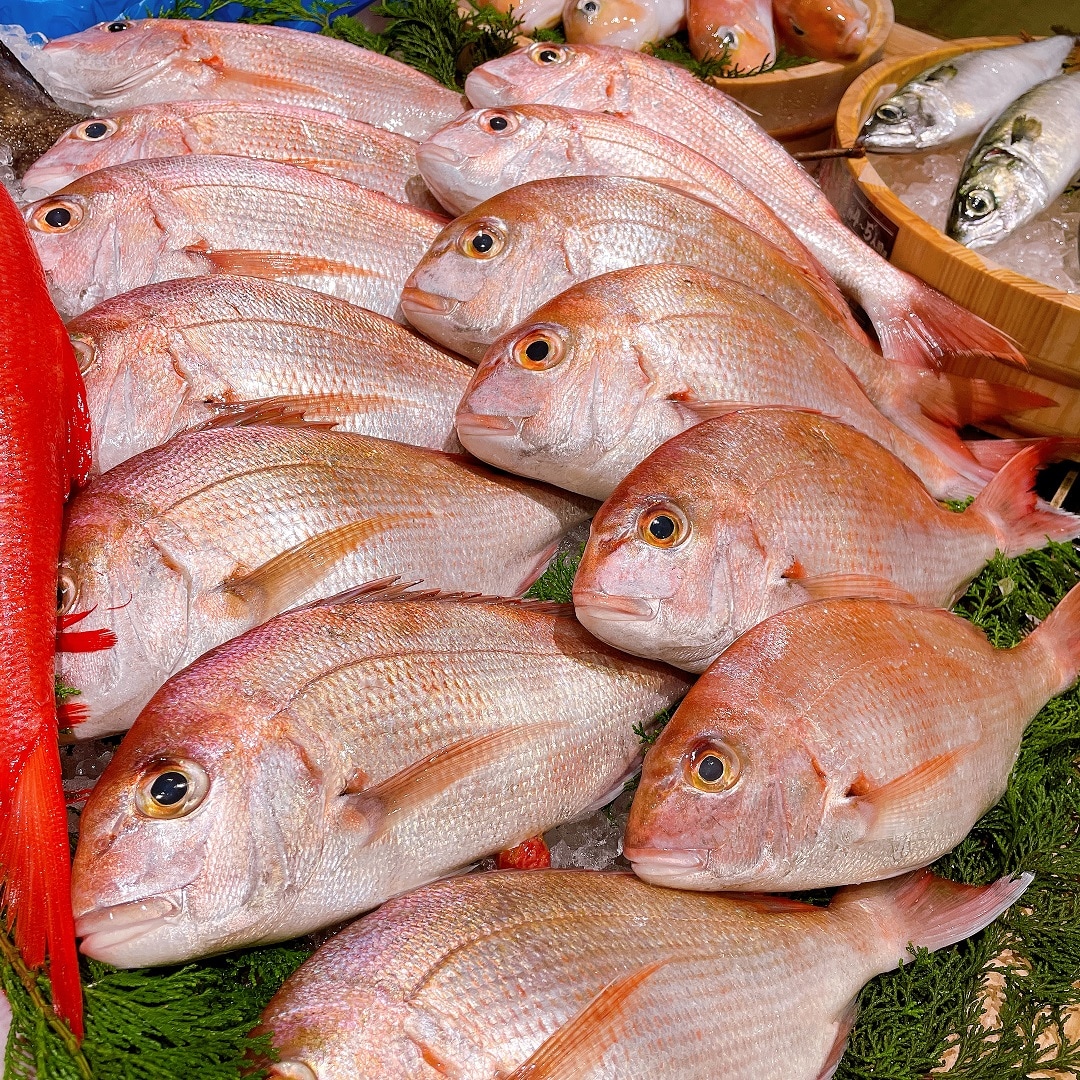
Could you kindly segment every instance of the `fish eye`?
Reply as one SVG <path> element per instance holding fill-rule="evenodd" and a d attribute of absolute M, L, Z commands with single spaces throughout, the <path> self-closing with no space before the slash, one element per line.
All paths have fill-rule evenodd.
<path fill-rule="evenodd" d="M 687 776 L 690 784 L 698 790 L 713 793 L 729 790 L 738 780 L 741 770 L 739 759 L 736 753 L 724 743 L 719 742 L 706 744 L 696 749 L 691 756 L 687 766 Z"/>
<path fill-rule="evenodd" d="M 734 29 L 729 27 L 724 27 L 718 29 L 714 34 L 720 45 L 731 48 L 736 47 L 738 43 L 738 37 Z"/>
<path fill-rule="evenodd" d="M 559 337 L 548 330 L 536 330 L 525 335 L 516 342 L 513 348 L 513 356 L 519 365 L 528 370 L 539 371 L 548 370 L 561 362 L 565 354 L 563 344 Z"/>
<path fill-rule="evenodd" d="M 118 125 L 112 120 L 94 120 L 79 125 L 74 132 L 76 137 L 85 141 L 98 141 L 114 133 Z"/>
<path fill-rule="evenodd" d="M 593 17 L 599 12 L 600 6 L 598 0 L 580 0 L 576 7 L 587 17 Z"/>
<path fill-rule="evenodd" d="M 517 119 L 511 115 L 500 112 L 493 112 L 485 115 L 481 121 L 482 125 L 491 131 L 498 133 L 507 131 L 512 132 L 516 130 L 518 126 Z"/>
<path fill-rule="evenodd" d="M 78 598 L 78 584 L 74 576 L 68 568 L 61 568 L 58 575 L 57 584 L 57 616 L 66 614 L 72 610 Z"/>
<path fill-rule="evenodd" d="M 39 231 L 46 233 L 56 233 L 69 231 L 78 226 L 82 219 L 83 211 L 77 204 L 68 200 L 50 200 L 39 205 L 30 219 L 31 226 Z"/>
<path fill-rule="evenodd" d="M 124 20 L 117 20 L 107 24 L 106 28 L 109 32 L 114 33 L 124 31 L 131 28 L 131 22 Z"/>
<path fill-rule="evenodd" d="M 983 188 L 974 188 L 966 194 L 963 201 L 962 210 L 964 217 L 971 219 L 979 219 L 985 217 L 997 209 L 996 198 L 991 190 Z"/>
<path fill-rule="evenodd" d="M 136 789 L 135 800 L 138 810 L 145 816 L 155 818 L 176 818 L 184 816 L 196 809 L 202 802 L 209 788 L 209 779 L 203 769 L 194 762 L 181 760 L 155 764 L 145 772 Z"/>
<path fill-rule="evenodd" d="M 85 374 L 93 366 L 96 356 L 94 346 L 91 340 L 78 336 L 72 336 L 71 341 L 80 373 Z"/>
<path fill-rule="evenodd" d="M 505 243 L 505 236 L 502 230 L 488 221 L 463 234 L 460 244 L 461 251 L 468 257 L 480 259 L 492 259 L 500 253 Z"/>
<path fill-rule="evenodd" d="M 676 507 L 665 505 L 648 509 L 639 519 L 638 532 L 641 539 L 650 546 L 668 549 L 675 547 L 682 543 L 690 533 L 690 526 L 683 514 Z"/>
<path fill-rule="evenodd" d="M 896 123 L 906 118 L 906 113 L 903 107 L 895 103 L 886 102 L 878 107 L 875 111 L 875 117 L 885 123 Z"/>
<path fill-rule="evenodd" d="M 535 62 L 545 65 L 560 63 L 564 62 L 567 58 L 567 50 L 554 46 L 545 46 L 534 49 L 532 57 Z"/>

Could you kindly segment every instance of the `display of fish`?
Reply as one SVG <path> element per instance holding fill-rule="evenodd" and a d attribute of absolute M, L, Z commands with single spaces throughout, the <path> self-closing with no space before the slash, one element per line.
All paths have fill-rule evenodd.
<path fill-rule="evenodd" d="M 11 153 L 11 166 L 16 178 L 20 178 L 26 170 L 52 143 L 64 130 L 80 119 L 78 115 L 60 107 L 50 98 L 44 89 L 22 65 L 7 46 L 0 40 L 0 147 L 7 146 Z"/>
<path fill-rule="evenodd" d="M 301 166 L 383 192 L 395 200 L 435 211 L 441 210 L 417 172 L 415 141 L 378 127 L 310 108 L 235 101 L 195 101 L 149 105 L 99 118 L 81 119 L 33 164 L 22 181 L 29 198 L 36 199 L 51 194 L 90 172 L 129 161 L 196 154 L 236 155 Z"/>
<path fill-rule="evenodd" d="M 858 300 L 871 319 L 886 356 L 916 364 L 939 365 L 947 356 L 990 355 L 1023 365 L 1023 358 L 1001 332 L 922 282 L 887 262 L 846 226 L 816 184 L 789 154 L 731 99 L 684 68 L 644 54 L 592 45 L 566 45 L 544 42 L 488 62 L 471 71 L 466 83 L 467 96 L 474 107 L 491 108 L 524 103 L 542 103 L 616 114 L 678 140 L 717 163 L 767 203 L 784 220 L 846 293 Z"/>
<path fill-rule="evenodd" d="M 629 471 L 668 439 L 704 419 L 748 403 L 789 405 L 837 416 L 899 455 L 940 498 L 979 491 L 992 474 L 967 454 L 953 433 L 904 408 L 905 375 L 865 349 L 865 374 L 871 398 L 826 341 L 806 328 L 803 321 L 752 289 L 731 280 L 685 266 L 641 266 L 585 280 L 544 305 L 491 346 L 464 395 L 457 416 L 458 438 L 477 457 L 506 469 L 604 500 Z M 874 400 L 893 410 L 911 433 L 896 426 L 874 407 Z M 888 385 L 899 374 L 901 385 Z"/>
<path fill-rule="evenodd" d="M 76 315 L 112 296 L 152 282 L 223 272 L 273 278 L 331 294 L 390 317 L 396 313 L 403 280 L 442 229 L 442 218 L 345 181 L 291 165 L 221 155 L 194 155 L 127 163 L 100 170 L 25 208 L 24 212 L 58 307 L 66 317 Z"/>
<path fill-rule="evenodd" d="M 313 421 L 331 422 L 346 430 L 448 451 L 461 450 L 454 431 L 454 413 L 474 370 L 467 363 L 436 348 L 400 324 L 341 300 L 284 283 L 222 275 L 165 281 L 113 297 L 73 320 L 68 326 L 86 384 L 94 441 L 95 469 L 101 473 L 180 432 L 257 404 L 296 412 Z"/>
<path fill-rule="evenodd" d="M 334 38 L 281 27 L 203 20 L 157 18 L 136 20 L 120 18 L 47 43 L 33 59 L 32 71 L 57 97 L 110 113 L 142 105 L 178 100 L 246 100 L 305 106 L 339 114 L 415 138 L 424 137 L 453 118 L 462 109 L 462 97 L 407 64 Z"/>
<path fill-rule="evenodd" d="M 691 53 L 699 60 L 726 57 L 726 68 L 747 71 L 767 67 L 776 62 L 777 52 L 773 21 L 773 0 L 687 0 L 687 29 Z"/>
<path fill-rule="evenodd" d="M 847 306 L 813 276 L 794 264 L 775 245 L 716 207 L 684 192 L 649 181 L 620 177 L 580 176 L 537 180 L 493 196 L 443 229 L 406 282 L 400 305 L 407 319 L 430 338 L 477 360 L 491 343 L 549 299 L 578 282 L 627 266 L 666 263 L 694 265 L 724 275 L 770 297 L 811 326 L 829 335 L 839 326 L 862 338 L 862 332 Z"/>
<path fill-rule="evenodd" d="M 651 42 L 662 40 L 674 34 L 684 25 L 686 14 L 686 0 L 565 0 L 562 10 L 562 26 L 567 41 L 597 44 L 632 50 L 640 49 Z"/>
<path fill-rule="evenodd" d="M 597 514 L 575 578 L 574 599 L 578 619 L 598 637 L 627 652 L 660 659 L 695 672 L 703 671 L 735 638 L 770 615 L 819 596 L 892 594 L 935 607 L 951 607 L 996 550 L 1010 556 L 1080 535 L 1080 517 L 1037 504 L 1033 490 L 1036 468 L 1054 457 L 1076 455 L 1080 441 L 1044 440 L 1017 454 L 962 514 L 943 508 L 902 462 L 864 434 L 825 416 L 788 409 L 759 408 L 708 420 L 664 443 L 625 478 Z"/>
<path fill-rule="evenodd" d="M 720 167 L 678 142 L 615 116 L 539 104 L 467 112 L 424 142 L 417 152 L 417 162 L 425 181 L 444 206 L 459 215 L 493 196 L 529 181 L 558 176 L 630 176 L 657 180 L 711 203 L 765 237 L 832 295 L 838 311 L 845 302 L 819 263 L 770 208 Z"/>
<path fill-rule="evenodd" d="M 866 148 L 875 152 L 907 152 L 945 145 L 978 134 L 1014 101 L 1037 84 L 1058 75 L 1075 39 L 1068 35 L 1058 35 L 1041 40 L 959 54 L 919 74 L 876 106 L 864 125 L 859 140 Z"/>
<path fill-rule="evenodd" d="M 650 1080 L 661 1076 L 692 1080 L 824 1080 L 835 1072 L 855 1019 L 855 999 L 865 982 L 914 958 L 908 943 L 933 951 L 978 932 L 1018 899 L 1032 879 L 1030 874 L 980 887 L 960 885 L 924 872 L 837 892 L 827 909 L 781 897 L 701 895 L 654 888 L 625 874 L 542 870 L 475 875 L 432 885 L 388 903 L 333 937 L 293 974 L 267 1006 L 258 1031 L 269 1033 L 277 1056 L 268 1073 L 293 1080 L 349 1080 L 361 1076 L 395 1080 L 441 1074 L 475 1078 L 586 1077 L 607 1080 Z"/>
<path fill-rule="evenodd" d="M 625 855 L 643 879 L 676 888 L 798 890 L 882 879 L 931 862 L 957 845 L 1004 792 L 1024 729 L 1045 703 L 1072 685 L 1080 668 L 1080 588 L 1074 588 L 1036 629 L 1014 649 L 994 649 L 980 629 L 947 611 L 876 599 L 839 599 L 810 602 L 773 615 L 738 638 L 702 675 L 646 757 L 626 830 Z"/>
<path fill-rule="evenodd" d="M 62 654 L 59 673 L 79 691 L 86 718 L 77 730 L 83 738 L 126 729 L 164 680 L 209 649 L 291 607 L 391 573 L 425 580 L 431 587 L 513 595 L 526 588 L 542 572 L 566 530 L 587 521 L 594 507 L 589 500 L 488 470 L 462 457 L 361 435 L 290 427 L 240 426 L 182 434 L 96 478 L 71 504 L 60 568 L 60 615 L 87 613 L 87 628 L 111 630 L 117 643 L 104 651 Z"/>
<path fill-rule="evenodd" d="M 89 428 L 81 379 L 62 323 L 50 301 L 46 284 L 18 208 L 0 184 L 0 462 L 0 763 L 0 920 L 30 969 L 40 969 L 48 958 L 53 1006 L 77 1037 L 83 1036 L 82 995 L 69 896 L 70 872 L 66 810 L 57 740 L 58 726 L 54 687 L 54 659 L 58 630 L 55 599 L 57 554 L 60 550 L 63 504 L 73 484 L 84 481 L 89 464 Z"/>
<path fill-rule="evenodd" d="M 826 61 L 843 62 L 855 60 L 861 54 L 868 35 L 870 12 L 862 0 L 773 0 L 772 6 L 780 39 L 790 52 L 799 56 L 807 56 Z"/>
<path fill-rule="evenodd" d="M 74 873 L 74 905 L 84 953 L 123 967 L 176 962 L 253 943 L 287 939 L 342 920 L 611 801 L 640 760 L 641 742 L 634 730 L 684 694 L 691 679 L 669 667 L 624 656 L 582 631 L 568 606 L 494 599 L 426 598 L 385 586 L 283 615 L 214 651 L 168 682 L 143 711 L 97 785 L 83 813 Z"/>
<path fill-rule="evenodd" d="M 987 127 L 972 150 L 961 174 L 947 226 L 949 236 L 974 249 L 996 244 L 1049 206 L 1080 172 L 1080 70 L 1041 83 L 1015 101 Z"/>

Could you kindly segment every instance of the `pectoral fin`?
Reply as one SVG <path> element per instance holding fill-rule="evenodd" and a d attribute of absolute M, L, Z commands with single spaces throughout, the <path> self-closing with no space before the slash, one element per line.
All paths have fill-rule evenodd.
<path fill-rule="evenodd" d="M 225 273 L 271 279 L 287 279 L 294 276 L 311 275 L 338 276 L 344 274 L 350 276 L 366 275 L 371 277 L 373 273 L 351 264 L 316 256 L 281 252 L 269 252 L 227 249 L 214 250 L 202 245 L 190 245 L 186 251 L 203 256 L 218 270 Z"/>
<path fill-rule="evenodd" d="M 283 395 L 249 401 L 223 402 L 207 402 L 218 414 L 202 427 L 243 426 L 254 424 L 273 424 L 277 426 L 294 426 L 301 424 L 308 428 L 317 427 L 331 429 L 339 423 L 344 416 L 377 408 L 384 409 L 396 403 L 387 395 L 338 393 L 337 394 Z"/>
<path fill-rule="evenodd" d="M 658 961 L 640 968 L 610 983 L 576 1016 L 543 1043 L 532 1056 L 510 1074 L 507 1080 L 584 1080 L 596 1067 L 607 1051 L 618 1040 L 620 1023 L 628 1000 L 639 987 L 668 961 Z"/>
<path fill-rule="evenodd" d="M 816 1080 L 831 1080 L 838 1068 L 856 1019 L 857 1013 L 857 1003 L 853 1000 L 837 1021 L 837 1033 L 828 1057 Z"/>
<path fill-rule="evenodd" d="M 781 576 L 798 584 L 815 600 L 851 597 L 882 599 L 913 604 L 917 602 L 911 594 L 894 583 L 874 576 L 849 573 L 835 573 L 816 575 L 809 575 L 797 558 Z"/>
<path fill-rule="evenodd" d="M 760 402 L 749 402 L 718 400 L 706 400 L 699 398 L 691 389 L 672 394 L 670 398 L 679 408 L 690 415 L 696 422 L 708 419 L 724 416 L 732 412 L 750 409 L 758 409 L 764 407 Z"/>

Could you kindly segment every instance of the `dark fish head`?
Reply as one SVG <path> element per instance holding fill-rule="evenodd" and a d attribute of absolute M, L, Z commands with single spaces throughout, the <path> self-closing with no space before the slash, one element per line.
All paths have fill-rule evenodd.
<path fill-rule="evenodd" d="M 950 110 L 939 107 L 939 103 L 917 89 L 903 90 L 880 103 L 865 123 L 859 137 L 858 143 L 875 152 L 908 152 L 946 142 L 955 126 L 955 118 Z"/>
<path fill-rule="evenodd" d="M 1033 218 L 1048 202 L 1046 184 L 1037 170 L 1022 158 L 993 145 L 966 169 L 956 192 L 947 227 L 948 235 L 968 247 L 983 248 L 998 243 L 1017 227 Z"/>

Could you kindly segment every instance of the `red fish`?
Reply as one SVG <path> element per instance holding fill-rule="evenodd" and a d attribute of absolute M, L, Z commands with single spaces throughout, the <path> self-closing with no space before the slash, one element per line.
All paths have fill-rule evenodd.
<path fill-rule="evenodd" d="M 49 956 L 54 1008 L 79 1038 L 82 1034 L 82 1005 L 70 893 L 70 867 L 65 803 L 61 781 L 54 688 L 54 656 L 57 635 L 56 594 L 63 502 L 72 486 L 84 480 L 90 461 L 89 422 L 81 376 L 64 326 L 49 297 L 46 281 L 19 211 L 4 189 L 0 189 L 0 656 L 0 879 L 5 920 L 28 966 L 39 969 Z"/>

